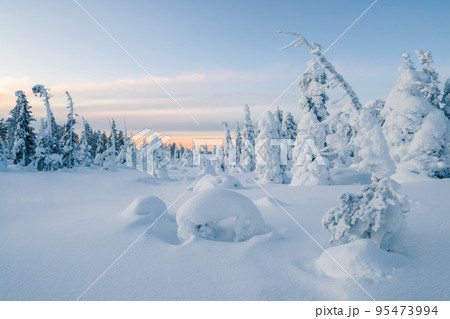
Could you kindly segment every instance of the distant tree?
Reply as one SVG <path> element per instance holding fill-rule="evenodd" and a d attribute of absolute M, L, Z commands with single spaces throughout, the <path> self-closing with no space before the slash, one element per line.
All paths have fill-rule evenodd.
<path fill-rule="evenodd" d="M 16 101 L 16 105 L 14 107 L 10 112 L 10 116 L 8 117 L 6 121 L 7 131 L 7 148 L 9 152 L 11 151 L 14 145 L 14 135 L 17 128 L 17 119 L 19 115 L 20 111 L 19 97 Z"/>
<path fill-rule="evenodd" d="M 103 155 L 103 161 L 102 165 L 103 169 L 112 169 L 115 167 L 116 161 L 117 152 L 116 151 L 116 139 L 117 133 L 114 120 L 113 119 L 111 123 L 110 121 L 110 128 L 111 130 L 109 138 L 107 144 L 108 146 L 106 150 Z"/>
<path fill-rule="evenodd" d="M 28 104 L 24 91 L 17 91 L 15 94 L 17 98 L 17 103 L 19 106 L 19 114 L 16 120 L 16 129 L 14 135 L 14 144 L 11 152 L 14 164 L 19 164 L 23 166 L 28 166 L 32 161 L 35 153 L 36 143 L 36 138 L 33 127 L 31 126 L 31 122 L 36 120 L 31 116 L 31 108 Z"/>
<path fill-rule="evenodd" d="M 3 139 L 0 138 L 0 171 L 5 171 L 7 168 L 7 158 L 6 154 L 7 154 L 6 146 Z"/>
<path fill-rule="evenodd" d="M 82 122 L 83 120 L 83 126 L 84 128 L 81 134 L 80 143 L 80 156 L 79 161 L 81 166 L 88 167 L 92 166 L 93 160 L 90 143 L 89 145 L 88 141 L 88 135 L 93 133 L 89 125 L 85 120 L 83 117 Z"/>
<path fill-rule="evenodd" d="M 284 133 L 284 137 L 288 139 L 295 141 L 297 134 L 297 124 L 291 112 L 285 112 L 283 118 L 282 125 L 282 129 Z"/>
<path fill-rule="evenodd" d="M 67 107 L 69 111 L 67 117 L 67 121 L 64 127 L 64 131 L 61 142 L 62 143 L 63 151 L 62 158 L 63 166 L 69 168 L 73 168 L 80 160 L 80 150 L 78 142 L 78 135 L 74 132 L 74 127 L 76 123 L 74 116 L 73 104 L 73 100 L 69 93 L 66 90 L 66 94 L 68 98 L 68 105 Z"/>
<path fill-rule="evenodd" d="M 280 154 L 280 147 L 273 144 L 273 140 L 279 140 L 279 122 L 272 113 L 267 111 L 263 115 L 258 122 L 259 133 L 256 140 L 256 153 L 260 156 L 260 160 L 256 160 L 256 167 L 255 171 L 258 177 L 258 181 L 262 183 L 283 183 L 284 180 L 283 171 L 281 167 Z"/>
<path fill-rule="evenodd" d="M 240 164 L 240 160 L 242 151 L 242 137 L 240 129 L 240 125 L 238 121 L 236 121 L 236 160 L 236 164 Z"/>
<path fill-rule="evenodd" d="M 7 143 L 8 131 L 8 129 L 6 121 L 5 121 L 4 118 L 0 119 L 0 138 L 3 142 L 5 144 Z M 5 146 L 5 152 L 6 150 L 6 144 Z"/>
<path fill-rule="evenodd" d="M 62 167 L 62 161 L 61 154 L 62 152 L 59 140 L 55 137 L 55 133 L 52 129 L 52 124 L 54 121 L 53 115 L 50 108 L 50 96 L 47 89 L 42 85 L 38 85 L 33 86 L 32 90 L 34 94 L 44 98 L 43 100 L 46 107 L 46 112 L 47 118 L 46 122 L 41 121 L 41 130 L 38 136 L 38 141 L 36 151 L 36 159 L 35 163 L 36 169 L 40 171 L 56 170 Z"/>
<path fill-rule="evenodd" d="M 245 108 L 245 118 L 244 123 L 243 138 L 241 150 L 241 154 L 240 165 L 249 171 L 253 171 L 255 168 L 255 154 L 254 150 L 255 144 L 255 129 L 253 123 L 251 119 L 251 115 L 249 106 L 246 103 Z"/>
<path fill-rule="evenodd" d="M 35 166 L 38 171 L 47 171 L 56 170 L 62 167 L 62 162 L 60 145 L 52 136 L 48 136 L 48 127 L 45 120 L 41 118 L 40 129 L 38 136 L 35 159 Z"/>
<path fill-rule="evenodd" d="M 106 134 L 104 133 L 106 132 L 101 132 L 100 134 L 99 132 L 98 139 L 96 145 L 96 153 L 95 157 L 94 162 L 95 165 L 102 166 L 104 161 L 104 152 L 106 151 L 107 147 L 107 143 L 108 143 Z"/>
<path fill-rule="evenodd" d="M 284 138 L 284 133 L 282 125 L 283 120 L 283 116 L 284 112 L 277 106 L 277 108 L 274 114 L 275 119 L 278 121 L 279 133 L 280 138 Z"/>

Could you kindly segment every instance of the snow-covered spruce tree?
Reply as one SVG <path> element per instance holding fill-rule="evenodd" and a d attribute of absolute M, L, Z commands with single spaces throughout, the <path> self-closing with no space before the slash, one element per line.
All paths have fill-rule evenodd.
<path fill-rule="evenodd" d="M 99 132 L 97 141 L 96 146 L 96 154 L 94 160 L 94 164 L 98 166 L 102 166 L 104 161 L 104 154 L 107 148 L 107 144 L 108 142 L 107 137 L 105 132 Z"/>
<path fill-rule="evenodd" d="M 397 192 L 400 185 L 388 178 L 384 178 L 363 187 L 362 194 L 356 194 L 346 193 L 339 195 L 339 206 L 331 209 L 322 217 L 322 225 L 332 233 L 331 242 L 340 242 L 345 243 L 364 238 L 371 239 L 378 247 L 387 251 L 401 251 L 403 247 L 402 242 L 402 235 L 405 228 L 405 213 L 409 212 L 409 207 L 406 197 Z"/>
<path fill-rule="evenodd" d="M 45 120 L 41 118 L 40 129 L 38 136 L 35 159 L 35 168 L 39 171 L 47 171 L 56 170 L 62 167 L 62 162 L 60 144 L 52 136 L 48 136 L 48 127 Z"/>
<path fill-rule="evenodd" d="M 130 145 L 130 139 L 128 136 L 127 127 L 125 122 L 125 131 L 120 131 L 118 135 L 121 140 L 118 144 L 119 145 L 119 149 L 116 161 L 117 161 L 118 164 L 125 164 L 126 162 L 127 147 Z"/>
<path fill-rule="evenodd" d="M 282 124 L 282 129 L 284 133 L 284 137 L 291 140 L 295 141 L 297 134 L 297 124 L 291 112 L 287 111 L 284 114 Z"/>
<path fill-rule="evenodd" d="M 7 168 L 7 153 L 6 146 L 3 139 L 0 138 L 0 171 L 5 171 Z"/>
<path fill-rule="evenodd" d="M 428 51 L 424 52 L 421 50 L 415 50 L 417 56 L 422 67 L 417 70 L 419 77 L 421 78 L 418 84 L 418 89 L 423 95 L 426 100 L 435 107 L 440 108 L 440 91 L 439 86 L 438 73 L 430 66 L 433 62 L 431 52 Z"/>
<path fill-rule="evenodd" d="M 66 93 L 68 100 L 68 105 L 67 107 L 69 111 L 67 117 L 67 121 L 64 127 L 64 132 L 61 141 L 62 146 L 63 150 L 62 158 L 63 166 L 68 168 L 72 168 L 80 162 L 80 148 L 78 142 L 78 135 L 74 132 L 74 127 L 76 123 L 74 116 L 73 104 L 72 98 L 67 90 Z"/>
<path fill-rule="evenodd" d="M 392 160 L 387 156 L 388 150 L 381 128 L 377 121 L 368 109 L 363 109 L 358 97 L 352 88 L 336 70 L 332 64 L 322 55 L 320 45 L 316 43 L 309 43 L 301 34 L 291 33 L 298 38 L 285 47 L 286 49 L 292 46 L 299 47 L 305 44 L 317 62 L 327 74 L 327 86 L 332 87 L 339 87 L 344 91 L 348 101 L 342 110 L 326 120 L 328 127 L 328 134 L 326 140 L 327 145 L 324 150 L 332 162 L 332 166 L 349 166 L 356 163 L 361 170 L 367 170 L 382 177 L 383 172 L 377 172 L 377 170 L 385 170 L 390 171 L 393 165 Z M 368 158 L 367 154 L 377 155 Z"/>
<path fill-rule="evenodd" d="M 293 149 L 293 156 L 294 162 L 292 168 L 292 176 L 291 185 L 314 185 L 323 184 L 327 185 L 333 183 L 329 171 L 329 164 L 327 160 L 317 153 L 326 146 L 327 126 L 324 122 L 329 114 L 325 105 L 328 98 L 325 92 L 326 76 L 325 71 L 313 60 L 308 62 L 309 66 L 308 70 L 303 76 L 300 83 L 301 98 L 299 102 L 300 107 L 303 111 L 303 115 L 298 125 L 298 130 L 295 145 Z"/>
<path fill-rule="evenodd" d="M 108 138 L 108 148 L 111 147 L 112 140 L 114 143 L 115 150 L 117 153 L 120 148 L 118 141 L 118 132 L 116 126 L 115 120 L 113 119 L 112 119 L 110 124 L 111 130 L 110 135 Z"/>
<path fill-rule="evenodd" d="M 257 158 L 255 171 L 258 177 L 258 181 L 261 183 L 282 183 L 285 179 L 281 165 L 280 156 L 280 146 L 274 145 L 273 140 L 279 140 L 279 123 L 278 121 L 271 112 L 267 111 L 262 116 L 258 122 L 259 133 L 257 137 L 255 151 Z"/>
<path fill-rule="evenodd" d="M 230 167 L 230 163 L 234 163 L 233 159 L 229 157 L 234 156 L 232 148 L 233 147 L 232 142 L 231 135 L 228 124 L 227 122 L 221 122 L 221 124 L 224 128 L 224 150 L 223 148 L 224 156 L 224 164 L 225 162 L 224 168 L 225 170 Z"/>
<path fill-rule="evenodd" d="M 11 151 L 14 145 L 14 135 L 17 128 L 17 119 L 19 115 L 20 111 L 20 107 L 21 99 L 18 97 L 16 101 L 16 104 L 13 109 L 9 112 L 10 114 L 6 121 L 7 131 L 7 145 L 6 145 L 9 152 Z"/>
<path fill-rule="evenodd" d="M 255 129 L 253 123 L 251 119 L 251 115 L 249 106 L 246 103 L 245 108 L 245 118 L 244 123 L 243 138 L 241 150 L 241 154 L 240 163 L 243 168 L 249 171 L 254 171 L 256 162 L 254 149 L 255 147 Z"/>
<path fill-rule="evenodd" d="M 110 170 L 114 169 L 116 162 L 117 153 L 116 150 L 116 135 L 115 124 L 113 120 L 111 123 L 110 121 L 110 130 L 111 128 L 110 136 L 107 142 L 107 148 L 103 155 L 103 159 L 102 168 L 106 170 Z"/>
<path fill-rule="evenodd" d="M 279 134 L 280 138 L 284 138 L 284 133 L 282 125 L 283 120 L 283 116 L 284 112 L 277 106 L 277 108 L 274 114 L 275 119 L 278 121 L 279 126 Z"/>
<path fill-rule="evenodd" d="M 364 108 L 370 110 L 371 114 L 375 117 L 380 125 L 381 126 L 383 126 L 385 120 L 384 119 L 381 115 L 381 112 L 384 107 L 385 101 L 380 99 L 375 99 L 377 100 L 372 100 L 366 103 L 363 107 Z"/>
<path fill-rule="evenodd" d="M 442 99 L 442 109 L 449 120 L 450 120 L 450 77 L 446 82 L 444 88 Z"/>
<path fill-rule="evenodd" d="M 59 140 L 55 138 L 52 128 L 52 123 L 54 120 L 50 107 L 50 96 L 48 92 L 48 89 L 43 86 L 38 84 L 32 88 L 33 93 L 42 97 L 46 108 L 46 122 L 41 121 L 41 131 L 38 137 L 38 142 L 37 142 L 35 166 L 38 171 L 43 171 L 56 170 L 62 167 L 62 161 L 61 154 L 62 152 Z"/>
<path fill-rule="evenodd" d="M 240 127 L 240 125 L 238 121 L 236 121 L 236 133 L 235 131 L 236 136 L 235 141 L 236 139 L 236 164 L 238 165 L 240 164 L 240 160 L 242 149 L 242 137 Z"/>
<path fill-rule="evenodd" d="M 185 167 L 192 167 L 193 165 L 193 156 L 192 151 L 188 149 L 183 147 L 184 152 L 183 150 L 181 157 L 182 166 Z"/>
<path fill-rule="evenodd" d="M 83 128 L 84 128 L 81 134 L 80 143 L 80 151 L 79 162 L 81 166 L 85 167 L 89 167 L 92 165 L 93 161 L 92 153 L 91 151 L 91 147 L 88 142 L 88 138 L 89 130 L 92 130 L 91 129 L 88 125 L 87 120 L 86 122 L 84 118 L 82 118 L 83 124 Z"/>
<path fill-rule="evenodd" d="M 17 91 L 15 94 L 17 98 L 18 109 L 19 113 L 16 119 L 16 129 L 14 133 L 14 140 L 13 147 L 11 151 L 13 163 L 22 165 L 23 166 L 28 166 L 32 161 L 35 153 L 36 143 L 36 138 L 33 127 L 31 126 L 31 122 L 36 120 L 31 116 L 31 108 L 28 104 L 26 97 L 23 91 Z"/>
<path fill-rule="evenodd" d="M 6 121 L 5 121 L 4 118 L 0 119 L 0 139 L 5 143 L 7 142 L 8 130 Z"/>
<path fill-rule="evenodd" d="M 221 172 L 223 172 L 226 170 L 225 157 L 224 147 L 222 145 L 218 145 L 215 149 L 216 169 Z"/>
<path fill-rule="evenodd" d="M 424 86 L 423 75 L 414 68 L 408 54 L 403 54 L 403 63 L 400 68 L 401 74 L 394 89 L 390 93 L 381 114 L 385 119 L 383 127 L 386 139 L 390 148 L 390 155 L 398 165 L 414 173 L 426 175 L 430 177 L 445 178 L 450 177 L 450 161 L 449 157 L 450 141 L 450 122 L 442 110 L 434 106 L 425 99 L 422 89 Z"/>

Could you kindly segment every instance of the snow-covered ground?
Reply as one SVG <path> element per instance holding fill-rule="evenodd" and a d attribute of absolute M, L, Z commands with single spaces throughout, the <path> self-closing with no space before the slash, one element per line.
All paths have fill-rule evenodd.
<path fill-rule="evenodd" d="M 333 172 L 335 181 L 341 184 L 332 186 L 291 186 L 279 184 L 262 185 L 271 197 L 252 180 L 253 174 L 231 174 L 238 179 L 208 177 L 198 187 L 192 187 L 198 173 L 198 168 L 172 168 L 168 170 L 171 180 L 156 180 L 132 169 L 122 168 L 112 171 L 91 168 L 50 172 L 39 172 L 14 169 L 0 173 L 0 300 L 75 300 L 157 219 L 165 204 L 169 208 L 167 214 L 162 217 L 82 296 L 81 300 L 369 300 L 369 296 L 288 216 L 287 212 L 354 277 L 361 286 L 376 300 L 448 300 L 450 296 L 450 244 L 448 196 L 450 189 L 450 180 L 412 179 L 398 173 L 395 177 L 401 184 L 401 191 L 411 198 L 411 212 L 407 215 L 406 252 L 402 255 L 382 251 L 367 240 L 361 240 L 342 246 L 329 244 L 330 233 L 321 227 L 321 218 L 328 209 L 337 205 L 337 195 L 343 192 L 358 192 L 361 188 L 357 181 L 368 182 L 368 177 L 349 171 Z M 215 196 L 237 192 L 249 198 L 259 210 L 266 224 L 247 240 L 235 242 L 224 234 L 221 241 L 194 236 L 182 242 L 178 237 L 176 213 L 180 205 L 212 188 L 222 189 Z M 223 208 L 212 205 L 215 214 Z M 252 218 L 259 218 L 257 213 L 252 211 Z M 202 220 L 208 219 L 201 213 Z"/>

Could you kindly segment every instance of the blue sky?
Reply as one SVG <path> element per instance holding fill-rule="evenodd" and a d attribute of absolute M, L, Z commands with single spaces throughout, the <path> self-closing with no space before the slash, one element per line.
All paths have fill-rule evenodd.
<path fill-rule="evenodd" d="M 221 130 L 219 121 L 242 120 L 244 103 L 250 104 L 255 118 L 281 94 L 305 69 L 310 56 L 306 49 L 277 50 L 292 40 L 289 36 L 276 34 L 276 30 L 296 31 L 327 48 L 373 1 L 358 0 L 296 1 L 124 1 L 78 0 L 199 122 L 199 127 L 146 77 L 143 71 L 70 0 L 50 1 L 27 1 L 17 0 L 3 3 L 0 13 L 0 32 L 3 42 L 0 54 L 0 117 L 7 117 L 7 112 L 14 104 L 14 91 L 20 89 L 27 92 L 36 117 L 43 117 L 43 104 L 31 95 L 31 86 L 37 82 L 52 88 L 52 107 L 58 121 L 65 121 L 65 89 L 72 93 L 79 114 L 85 116 L 96 128 L 107 129 L 107 117 L 126 118 L 129 127 L 135 131 L 147 127 L 168 132 L 209 132 Z M 402 52 L 414 53 L 415 49 L 431 50 L 435 61 L 435 68 L 441 73 L 441 82 L 450 76 L 450 41 L 448 41 L 450 1 L 379 0 L 366 15 L 327 52 L 327 56 L 355 89 L 363 102 L 376 98 L 385 98 L 395 83 Z M 301 115 L 296 103 L 300 93 L 295 85 L 276 105 L 293 112 L 297 118 Z"/>

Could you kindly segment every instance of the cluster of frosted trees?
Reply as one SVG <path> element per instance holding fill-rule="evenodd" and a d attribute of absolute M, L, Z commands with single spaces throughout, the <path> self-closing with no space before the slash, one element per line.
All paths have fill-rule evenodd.
<path fill-rule="evenodd" d="M 15 94 L 17 98 L 15 107 L 10 111 L 10 115 L 6 120 L 0 119 L 0 168 L 5 169 L 8 160 L 14 164 L 26 167 L 33 167 L 39 171 L 51 171 L 63 168 L 73 168 L 77 166 L 87 166 L 96 165 L 108 168 L 113 164 L 125 161 L 125 144 L 127 140 L 126 133 L 117 129 L 114 119 L 110 124 L 110 133 L 108 137 L 105 132 L 93 131 L 88 122 L 83 119 L 83 130 L 80 137 L 75 131 L 76 117 L 74 110 L 74 104 L 70 94 L 66 91 L 68 113 L 66 122 L 62 126 L 57 124 L 50 107 L 50 96 L 47 88 L 41 85 L 35 85 L 32 89 L 33 93 L 42 97 L 46 110 L 46 118 L 40 120 L 40 128 L 37 134 L 32 124 L 35 120 L 32 115 L 31 108 L 23 91 L 17 91 Z"/>
<path fill-rule="evenodd" d="M 237 131 L 236 146 L 240 145 L 241 163 L 243 154 L 250 150 L 257 157 L 243 156 L 247 161 L 241 165 L 248 170 L 254 170 L 260 183 L 287 183 L 299 185 L 333 184 L 329 169 L 353 167 L 372 174 L 372 183 L 364 187 L 361 194 L 344 193 L 339 196 L 339 205 L 326 213 L 322 220 L 322 225 L 332 233 L 332 241 L 348 242 L 360 238 L 369 238 L 381 248 L 390 251 L 401 251 L 400 236 L 405 224 L 404 215 L 409 209 L 406 198 L 399 193 L 399 185 L 390 178 L 396 170 L 406 171 L 434 178 L 450 178 L 450 78 L 441 91 L 438 73 L 431 66 L 433 60 L 430 52 L 416 51 L 419 67 L 415 66 L 408 54 L 404 54 L 400 77 L 386 100 L 373 100 L 363 106 L 351 87 L 322 54 L 320 45 L 308 42 L 302 35 L 294 34 L 297 38 L 289 46 L 306 46 L 313 57 L 299 83 L 301 96 L 299 104 L 303 114 L 295 130 L 295 119 L 281 116 L 282 112 L 278 109 L 275 113 L 267 112 L 259 119 L 257 127 L 252 125 L 247 106 L 243 137 L 248 145 L 244 147 Z M 339 87 L 343 90 L 348 101 L 340 111 L 331 116 L 327 110 L 327 89 Z M 273 143 L 278 139 L 292 139 L 295 143 L 284 141 Z M 257 161 L 258 155 L 263 161 Z M 283 157 L 283 152 L 289 156 Z"/>

